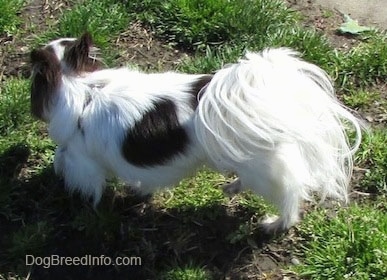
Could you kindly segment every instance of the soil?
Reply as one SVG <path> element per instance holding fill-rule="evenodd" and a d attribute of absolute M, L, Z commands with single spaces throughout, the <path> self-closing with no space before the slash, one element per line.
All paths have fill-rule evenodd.
<path fill-rule="evenodd" d="M 139 23 L 135 22 L 130 25 L 127 31 L 120 34 L 115 42 L 117 48 L 121 50 L 116 62 L 118 66 L 124 66 L 129 64 L 133 64 L 146 71 L 167 71 L 175 69 L 181 60 L 189 55 L 182 50 L 176 49 L 165 42 L 154 38 L 156 37 Z"/>
<path fill-rule="evenodd" d="M 57 243 L 49 254 L 79 255 L 79 248 L 91 249 L 88 254 L 115 254 L 114 249 L 125 253 L 125 247 L 133 249 L 131 253 L 140 250 L 147 264 L 140 269 L 144 271 L 126 268 L 122 269 L 109 267 L 101 268 L 66 269 L 62 268 L 48 270 L 36 268 L 32 273 L 32 279 L 65 279 L 78 279 L 80 274 L 91 279 L 127 279 L 128 274 L 137 279 L 150 279 L 155 277 L 154 273 L 159 267 L 159 263 L 172 255 L 184 263 L 186 256 L 198 255 L 203 261 L 202 265 L 212 272 L 215 279 L 298 279 L 296 275 L 282 268 L 298 262 L 295 244 L 298 240 L 296 229 L 291 229 L 286 235 L 275 238 L 267 237 L 260 232 L 241 242 L 232 245 L 227 240 L 227 236 L 238 229 L 242 223 L 253 223 L 254 216 L 230 202 L 229 204 L 201 210 L 218 213 L 216 220 L 210 221 L 202 220 L 198 211 L 181 213 L 160 209 L 149 200 L 125 194 L 122 198 L 118 198 L 111 190 L 105 196 L 105 201 L 117 199 L 113 210 L 122 217 L 121 228 L 139 227 L 138 233 L 142 234 L 141 244 L 136 244 L 119 236 L 111 237 L 117 244 L 106 242 L 106 236 L 100 236 L 105 241 L 85 240 L 80 233 L 65 227 L 68 217 L 63 213 L 57 218 L 59 227 L 63 227 L 55 238 Z M 22 39 L 4 35 L 0 37 L 1 48 L 0 53 L 0 82 L 10 77 L 29 77 L 30 73 L 28 62 L 29 47 L 34 35 L 28 32 L 32 30 L 37 33 L 48 28 L 49 22 L 53 22 L 63 10 L 70 8 L 70 2 L 55 0 L 35 0 L 23 10 L 23 18 L 27 19 L 24 28 L 27 32 L 26 36 Z M 135 64 L 144 69 L 154 71 L 165 71 L 174 69 L 181 59 L 190 54 L 177 50 L 157 38 L 139 23 L 134 23 L 112 43 L 117 45 L 117 49 L 121 50 L 117 58 L 117 66 L 131 64 Z M 328 11 L 307 1 L 287 0 L 289 6 L 293 9 L 301 12 L 305 18 L 305 25 L 312 27 L 326 34 L 333 46 L 340 49 L 348 49 L 357 44 L 356 38 L 346 37 L 337 34 L 336 29 L 342 22 L 342 15 L 336 11 Z M 64 184 L 58 181 L 57 189 L 50 194 L 63 196 L 67 195 L 62 189 Z M 33 182 L 22 182 L 23 178 L 19 178 L 22 187 L 34 193 Z M 369 111 L 370 119 L 380 119 L 380 114 Z M 185 232 L 174 233 L 183 223 Z M 48 170 L 43 176 L 52 176 L 52 170 Z M 192 220 L 186 221 L 185 216 L 193 216 Z M 66 236 L 70 231 L 73 236 Z M 42 198 L 47 194 L 41 193 Z"/>
<path fill-rule="evenodd" d="M 387 6 L 385 0 L 348 0 L 344 1 L 340 0 L 308 0 L 313 5 L 322 5 L 326 9 L 335 10 L 348 15 L 352 18 L 358 21 L 361 25 L 372 26 L 377 28 L 381 30 L 387 30 Z"/>
<path fill-rule="evenodd" d="M 358 40 L 354 37 L 349 36 L 345 36 L 337 32 L 338 27 L 343 23 L 343 15 L 339 11 L 335 10 L 328 10 L 317 4 L 312 0 L 286 0 L 288 7 L 301 13 L 304 18 L 303 22 L 305 26 L 313 28 L 318 31 L 323 33 L 329 40 L 332 46 L 338 49 L 343 50 L 347 50 L 358 44 Z"/>

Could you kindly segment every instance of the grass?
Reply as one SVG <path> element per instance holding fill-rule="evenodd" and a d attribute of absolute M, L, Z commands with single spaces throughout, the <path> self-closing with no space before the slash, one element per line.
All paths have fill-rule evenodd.
<path fill-rule="evenodd" d="M 169 270 L 162 274 L 160 279 L 165 280 L 208 280 L 212 279 L 212 278 L 208 272 L 204 269 L 194 264 L 189 264 L 183 267 L 179 267 L 176 263 Z"/>
<path fill-rule="evenodd" d="M 57 35 L 60 37 L 77 36 L 88 30 L 92 35 L 96 44 L 102 47 L 106 47 L 111 37 L 117 35 L 128 26 L 129 20 L 128 14 L 122 5 L 113 0 L 94 1 L 90 0 L 86 0 L 77 4 L 59 20 Z"/>
<path fill-rule="evenodd" d="M 343 100 L 346 105 L 352 107 L 350 108 L 359 109 L 366 108 L 371 106 L 375 102 L 379 102 L 383 100 L 378 92 L 373 92 L 362 90 L 358 90 L 347 93 L 346 95 L 343 95 Z"/>
<path fill-rule="evenodd" d="M 294 16 L 286 10 L 285 6 L 282 1 L 260 0 L 256 1 L 246 0 L 241 1 L 213 0 L 208 1 L 204 0 L 184 0 L 152 1 L 148 0 L 143 2 L 135 1 L 128 2 L 128 10 L 133 11 L 138 14 L 137 18 L 145 23 L 149 26 L 160 36 L 182 47 L 189 49 L 202 49 L 209 45 L 218 45 L 226 43 L 233 43 L 237 41 L 237 45 L 248 44 L 248 41 L 258 43 L 264 41 L 266 36 L 271 33 L 274 28 L 274 23 L 276 23 L 276 28 L 280 28 L 288 24 L 294 24 L 295 20 Z"/>
<path fill-rule="evenodd" d="M 312 30 L 303 28 L 295 23 L 301 17 L 287 8 L 282 1 L 260 0 L 248 0 L 238 1 L 214 0 L 210 1 L 198 0 L 189 1 L 185 0 L 151 1 L 149 0 L 140 2 L 134 1 L 127 2 L 128 10 L 134 12 L 136 18 L 146 24 L 159 36 L 183 48 L 196 51 L 196 55 L 180 68 L 182 71 L 199 72 L 207 72 L 217 70 L 221 64 L 234 61 L 242 55 L 246 49 L 255 50 L 260 50 L 266 47 L 285 46 L 294 48 L 304 54 L 305 58 L 320 65 L 335 78 L 339 89 L 348 91 L 356 87 L 368 86 L 382 80 L 387 74 L 387 68 L 386 33 L 372 33 L 363 38 L 364 42 L 347 52 L 339 52 L 332 50 L 325 36 Z"/>
<path fill-rule="evenodd" d="M 58 23 L 49 30 L 37 37 L 33 43 L 34 47 L 44 44 L 56 38 L 65 37 L 77 37 L 87 31 L 93 36 L 94 43 L 98 46 L 102 48 L 102 56 L 106 65 L 114 64 L 114 59 L 117 55 L 117 51 L 113 47 L 109 47 L 109 42 L 121 32 L 122 32 L 128 27 L 131 17 L 123 5 L 114 0 L 101 0 L 97 1 L 89 0 L 84 0 L 82 1 L 74 2 L 73 7 L 58 19 Z"/>
<path fill-rule="evenodd" d="M 373 33 L 364 42 L 345 53 L 337 53 L 336 69 L 337 83 L 341 89 L 348 90 L 352 89 L 355 87 L 359 88 L 372 85 L 374 83 L 383 81 L 387 74 L 387 35 L 384 33 Z"/>
<path fill-rule="evenodd" d="M 304 261 L 297 269 L 301 276 L 316 279 L 385 279 L 387 275 L 387 216 L 385 210 L 386 205 L 385 202 L 374 202 L 374 203 L 361 206 L 354 204 L 349 208 L 340 209 L 337 213 L 329 213 L 333 211 L 321 211 L 310 214 L 301 228 L 301 235 L 305 240 L 304 244 L 301 248 Z"/>
<path fill-rule="evenodd" d="M 15 79 L 17 78 L 12 78 L 5 81 L 5 83 L 1 86 L 0 95 L 0 111 L 2 118 L 0 125 L 0 135 L 4 136 L 9 134 L 21 125 L 31 121 L 31 119 L 29 116 L 29 82 L 25 80 Z"/>
<path fill-rule="evenodd" d="M 146 1 L 140 2 L 132 1 L 128 3 L 129 10 L 137 12 L 137 19 L 149 26 L 157 35 L 167 39 L 180 47 L 199 52 L 192 60 L 206 59 L 203 67 L 199 67 L 201 61 L 196 63 L 195 72 L 201 72 L 218 69 L 220 56 L 222 63 L 227 63 L 239 58 L 246 48 L 252 50 L 260 50 L 269 46 L 281 46 L 285 45 L 296 48 L 300 51 L 305 53 L 308 58 L 316 62 L 327 62 L 327 54 L 333 53 L 322 36 L 311 30 L 306 30 L 296 25 L 299 15 L 289 10 L 282 1 L 260 0 L 248 0 L 238 1 L 216 0 L 210 1 L 196 0 L 192 1 L 180 0 L 169 0 L 167 1 Z M 207 53 L 204 57 L 203 52 Z"/>
<path fill-rule="evenodd" d="M 98 279 L 116 275 L 118 279 L 125 279 L 129 275 L 135 278 L 172 279 L 211 279 L 255 276 L 259 272 L 251 265 L 258 250 L 263 250 L 260 241 L 275 247 L 279 239 L 267 241 L 257 234 L 257 220 L 265 214 L 274 211 L 258 197 L 248 192 L 231 199 L 224 197 L 219 187 L 228 179 L 220 175 L 204 170 L 194 177 L 183 181 L 173 189 L 159 192 L 151 198 L 142 198 L 122 190 L 119 184 L 111 183 L 98 209 L 94 210 L 76 195 L 69 195 L 63 188 L 63 182 L 53 174 L 52 162 L 55 146 L 47 137 L 44 125 L 31 118 L 29 112 L 29 80 L 7 76 L 0 86 L 0 221 L 4 233 L 0 238 L 0 272 L 27 275 L 29 269 L 23 263 L 25 254 L 47 255 L 59 252 L 64 255 L 101 254 L 112 256 L 131 255 L 141 256 L 147 265 L 137 270 L 129 267 L 100 269 L 107 273 L 87 268 L 79 271 L 64 268 L 59 274 L 75 279 L 84 273 L 90 273 Z M 77 36 L 86 30 L 92 33 L 109 64 L 114 65 L 116 39 L 133 21 L 140 21 L 160 39 L 191 54 L 176 69 L 181 72 L 198 73 L 209 73 L 230 62 L 237 60 L 247 50 L 257 50 L 272 46 L 290 46 L 301 52 L 305 58 L 321 66 L 333 76 L 342 99 L 349 107 L 363 111 L 374 107 L 387 108 L 382 96 L 372 85 L 383 83 L 387 73 L 386 34 L 373 32 L 359 39 L 360 43 L 348 51 L 333 50 L 324 34 L 303 27 L 298 23 L 302 17 L 289 9 L 280 1 L 262 0 L 166 0 L 146 1 L 85 0 L 80 2 L 71 1 L 72 7 L 51 23 L 49 31 L 39 30 L 35 42 L 27 42 L 31 48 L 57 37 Z M 313 279 L 381 279 L 386 277 L 387 226 L 386 207 L 387 134 L 384 126 L 371 129 L 371 134 L 365 136 L 361 149 L 356 155 L 356 165 L 364 173 L 359 180 L 356 191 L 370 194 L 373 200 L 357 201 L 346 208 L 311 211 L 296 231 L 298 254 L 302 264 L 291 268 L 301 277 Z M 16 27 L 23 21 L 18 15 L 24 1 L 0 1 L 0 33 L 11 34 L 23 42 L 22 32 L 18 33 Z M 241 275 L 244 267 L 253 267 L 249 275 Z M 35 273 L 47 273 L 36 267 Z M 330 18 L 329 10 L 323 14 Z"/>
<path fill-rule="evenodd" d="M 161 204 L 168 209 L 179 209 L 179 211 L 184 211 L 194 209 L 196 210 L 205 207 L 210 207 L 222 203 L 225 199 L 222 191 L 218 188 L 213 188 L 221 185 L 225 182 L 225 178 L 219 174 L 214 173 L 206 170 L 203 170 L 195 177 L 184 180 L 175 187 L 172 192 L 166 193 L 161 193 L 160 200 L 160 204 Z M 200 196 L 196 195 L 200 192 Z"/>
<path fill-rule="evenodd" d="M 387 166 L 387 135 L 386 130 L 382 128 L 373 130 L 371 134 L 365 136 L 361 147 L 359 151 L 356 156 L 356 160 L 360 166 L 366 167 L 366 172 L 364 177 L 360 182 L 363 190 L 367 192 L 379 194 L 387 198 L 387 172 L 386 174 Z"/>
<path fill-rule="evenodd" d="M 43 44 L 55 38 L 62 37 L 75 37 L 80 36 L 83 32 L 87 31 L 91 33 L 97 45 L 101 47 L 106 47 L 109 40 L 112 36 L 116 36 L 127 27 L 129 20 L 129 15 L 122 5 L 113 0 L 101 0 L 97 1 L 87 0 L 82 0 L 74 3 L 70 10 L 65 13 L 58 19 L 58 23 L 49 30 L 37 37 L 37 42 L 34 44 Z"/>
<path fill-rule="evenodd" d="M 16 33 L 18 27 L 21 22 L 22 21 L 18 15 L 25 2 L 24 0 L 0 0 L 0 34 L 4 34 L 11 35 L 15 33 Z"/>

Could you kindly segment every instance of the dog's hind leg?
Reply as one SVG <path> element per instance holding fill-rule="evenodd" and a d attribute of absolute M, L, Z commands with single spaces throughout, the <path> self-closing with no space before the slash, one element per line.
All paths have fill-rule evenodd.
<path fill-rule="evenodd" d="M 299 196 L 297 192 L 291 191 L 292 187 L 283 185 L 275 187 L 277 191 L 274 198 L 271 199 L 272 203 L 276 206 L 279 211 L 279 216 L 274 215 L 265 217 L 262 221 L 261 224 L 265 232 L 269 234 L 274 234 L 280 232 L 285 231 L 294 225 L 299 221 L 299 206 L 300 200 Z"/>
<path fill-rule="evenodd" d="M 241 180 L 241 186 L 249 188 L 276 206 L 279 212 L 279 217 L 267 217 L 262 222 L 263 229 L 268 233 L 273 233 L 285 231 L 298 222 L 299 218 L 299 205 L 301 201 L 306 195 L 302 192 L 307 178 L 307 173 L 300 159 L 297 148 L 291 145 L 287 145 L 280 148 L 275 152 L 265 152 L 255 159 L 250 161 L 246 164 L 241 165 L 237 173 Z"/>
<path fill-rule="evenodd" d="M 262 172 L 257 172 L 249 175 L 240 174 L 241 180 L 244 186 L 247 186 L 253 190 L 256 194 L 261 195 L 264 199 L 273 204 L 279 210 L 279 217 L 274 215 L 265 217 L 261 223 L 263 228 L 266 233 L 271 234 L 277 233 L 286 230 L 298 222 L 299 216 L 299 207 L 300 199 L 299 194 L 295 189 L 296 187 L 294 183 L 287 180 L 283 174 L 278 174 L 276 178 Z"/>

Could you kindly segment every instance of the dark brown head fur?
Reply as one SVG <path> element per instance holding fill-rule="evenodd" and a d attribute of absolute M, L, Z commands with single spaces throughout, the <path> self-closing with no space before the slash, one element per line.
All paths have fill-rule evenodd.
<path fill-rule="evenodd" d="M 52 104 L 55 100 L 61 81 L 62 75 L 79 75 L 86 72 L 92 72 L 102 68 L 101 62 L 92 57 L 90 53 L 93 49 L 93 43 L 91 34 L 86 32 L 77 40 L 72 39 L 68 40 L 64 39 L 54 41 L 42 48 L 31 51 L 32 74 L 31 95 L 31 111 L 34 116 L 44 121 L 49 121 L 45 114 L 49 111 Z"/>
<path fill-rule="evenodd" d="M 34 116 L 42 120 L 47 121 L 47 116 L 44 115 L 50 108 L 51 103 L 55 97 L 58 88 L 60 84 L 61 74 L 61 68 L 60 63 L 52 48 L 47 48 L 32 50 L 31 54 L 32 72 L 31 95 L 31 111 Z"/>
<path fill-rule="evenodd" d="M 93 47 L 93 42 L 92 37 L 90 33 L 86 32 L 80 38 L 73 42 L 70 46 L 66 47 L 64 55 L 64 62 L 67 67 L 75 74 L 80 74 L 86 72 L 93 72 L 102 68 L 102 63 L 89 55 Z"/>

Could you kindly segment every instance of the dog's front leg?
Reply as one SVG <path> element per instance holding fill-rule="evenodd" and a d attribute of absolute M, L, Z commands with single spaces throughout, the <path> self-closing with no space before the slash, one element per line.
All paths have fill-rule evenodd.
<path fill-rule="evenodd" d="M 93 200 L 94 207 L 96 206 L 100 200 L 104 189 L 106 178 L 106 172 L 96 161 L 86 154 L 84 150 L 78 149 L 71 146 L 59 146 L 56 151 L 54 162 L 54 166 L 56 174 L 64 178 L 66 188 L 72 192 L 75 191 L 79 191 L 84 196 Z"/>

